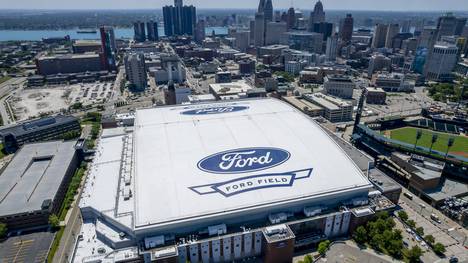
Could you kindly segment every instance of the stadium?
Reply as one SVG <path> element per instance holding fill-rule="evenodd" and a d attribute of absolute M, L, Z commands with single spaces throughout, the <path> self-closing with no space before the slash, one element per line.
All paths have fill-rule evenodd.
<path fill-rule="evenodd" d="M 312 246 L 324 239 L 347 235 L 357 226 L 371 218 L 375 212 L 389 208 L 381 205 L 387 200 L 374 191 L 369 195 L 372 185 L 360 169 L 330 136 L 314 121 L 285 102 L 268 98 L 203 104 L 172 106 L 138 110 L 133 129 L 116 128 L 104 130 L 97 147 L 97 152 L 86 181 L 80 202 L 83 223 L 73 256 L 73 262 L 223 262 L 261 257 L 264 262 L 291 262 L 294 251 L 303 247 Z"/>

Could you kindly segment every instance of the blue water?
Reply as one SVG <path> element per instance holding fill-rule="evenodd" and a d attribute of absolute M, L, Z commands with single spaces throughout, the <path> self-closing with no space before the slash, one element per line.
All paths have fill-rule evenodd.
<path fill-rule="evenodd" d="M 69 30 L 0 30 L 0 41 L 39 41 L 43 38 L 56 37 L 63 37 L 69 35 L 73 39 L 100 39 L 99 30 L 95 33 L 78 34 L 77 31 L 79 29 L 71 29 Z M 133 38 L 134 33 L 133 28 L 115 28 L 114 30 L 116 38 Z M 214 30 L 216 34 L 227 34 L 228 29 L 225 27 L 206 27 L 206 35 L 211 35 L 213 30 Z M 164 34 L 164 28 L 160 27 L 159 29 L 159 33 L 162 37 Z"/>

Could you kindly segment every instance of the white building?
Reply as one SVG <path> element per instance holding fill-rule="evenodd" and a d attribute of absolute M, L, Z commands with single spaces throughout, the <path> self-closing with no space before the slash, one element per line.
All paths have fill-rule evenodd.
<path fill-rule="evenodd" d="M 321 107 L 324 109 L 323 117 L 332 122 L 339 122 L 352 121 L 353 107 L 352 103 L 350 103 L 338 98 L 318 93 L 313 94 L 305 94 L 304 99 Z"/>
<path fill-rule="evenodd" d="M 453 76 L 452 72 L 457 62 L 458 58 L 458 49 L 456 45 L 443 42 L 439 42 L 434 46 L 433 51 L 425 65 L 425 74 L 426 80 L 443 81 L 452 80 Z"/>
<path fill-rule="evenodd" d="M 144 91 L 147 87 L 147 76 L 145 62 L 145 58 L 143 53 L 131 53 L 126 55 L 124 60 L 126 76 L 131 85 L 132 89 L 139 91 Z"/>
<path fill-rule="evenodd" d="M 336 61 L 337 54 L 338 50 L 338 42 L 339 36 L 336 34 L 333 35 L 327 38 L 326 49 L 326 60 L 328 61 L 332 61 L 332 62 Z"/>
<path fill-rule="evenodd" d="M 308 62 L 304 61 L 286 61 L 285 64 L 285 71 L 293 75 L 298 75 L 307 64 L 306 63 Z"/>
<path fill-rule="evenodd" d="M 324 82 L 324 89 L 326 93 L 326 94 L 346 99 L 352 99 L 354 89 L 356 88 L 356 84 L 347 76 L 339 75 L 333 75 L 325 77 Z"/>
<path fill-rule="evenodd" d="M 133 130 L 121 129 L 99 138 L 96 153 L 85 182 L 79 205 L 83 220 L 70 261 L 75 263 L 92 262 L 231 262 L 256 257 L 270 263 L 292 261 L 295 244 L 313 244 L 325 239 L 348 235 L 350 227 L 372 215 L 378 204 L 369 197 L 371 183 L 340 146 L 313 120 L 287 103 L 274 99 L 257 99 L 203 104 L 184 105 L 137 110 Z M 311 233 L 303 224 L 316 226 Z"/>

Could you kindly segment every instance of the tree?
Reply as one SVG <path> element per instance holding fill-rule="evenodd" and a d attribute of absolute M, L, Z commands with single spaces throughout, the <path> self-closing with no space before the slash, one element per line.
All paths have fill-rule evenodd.
<path fill-rule="evenodd" d="M 425 241 L 431 246 L 434 244 L 435 240 L 433 236 L 431 235 L 426 235 L 424 238 Z"/>
<path fill-rule="evenodd" d="M 353 236 L 354 240 L 359 244 L 365 244 L 363 243 L 367 242 L 367 231 L 364 226 L 360 226 L 354 231 Z"/>
<path fill-rule="evenodd" d="M 447 145 L 447 149 L 445 157 L 446 160 L 448 155 L 448 154 L 451 147 L 453 146 L 454 142 L 455 139 L 452 137 L 451 136 L 448 140 Z"/>
<path fill-rule="evenodd" d="M 51 214 L 49 217 L 49 223 L 52 228 L 55 228 L 59 227 L 60 223 L 60 221 L 56 214 Z"/>
<path fill-rule="evenodd" d="M 434 244 L 432 248 L 434 252 L 435 253 L 439 255 L 443 255 L 445 253 L 446 249 L 444 245 L 438 242 L 439 243 Z"/>
<path fill-rule="evenodd" d="M 1 223 L 0 221 L 0 238 L 1 238 L 5 237 L 8 231 L 7 226 L 5 223 Z"/>
<path fill-rule="evenodd" d="M 418 246 L 413 246 L 411 249 L 407 250 L 407 251 L 406 255 L 409 261 L 409 262 L 413 263 L 414 262 L 420 262 L 420 257 L 422 256 L 423 252 Z"/>
<path fill-rule="evenodd" d="M 329 240 L 325 240 L 325 241 L 320 242 L 318 246 L 318 249 L 317 250 L 320 255 L 324 256 L 326 254 L 326 250 L 327 251 L 330 244 L 330 241 Z"/>
<path fill-rule="evenodd" d="M 415 229 L 415 233 L 419 235 L 419 236 L 423 236 L 424 234 L 424 228 L 422 227 L 418 227 Z"/>
<path fill-rule="evenodd" d="M 311 255 L 306 255 L 304 258 L 303 262 L 306 263 L 312 263 L 313 261 L 313 259 Z"/>
<path fill-rule="evenodd" d="M 384 239 L 382 235 L 381 234 L 377 234 L 373 236 L 370 241 L 370 244 L 372 248 L 378 251 L 381 251 L 381 247 L 383 247 L 384 243 Z"/>
<path fill-rule="evenodd" d="M 409 220 L 406 222 L 409 227 L 410 225 L 410 228 L 415 228 L 416 226 L 416 225 L 415 221 L 414 221 L 410 219 L 411 220 Z"/>
<path fill-rule="evenodd" d="M 429 153 L 432 153 L 432 149 L 435 142 L 437 142 L 438 138 L 438 135 L 434 133 L 433 135 L 432 133 L 431 144 L 430 148 Z"/>
<path fill-rule="evenodd" d="M 403 244 L 402 240 L 400 239 L 401 240 L 392 239 L 387 246 L 386 249 L 391 256 L 398 258 L 400 258 L 402 254 Z"/>
<path fill-rule="evenodd" d="M 409 218 L 407 213 L 404 211 L 402 210 L 398 212 L 398 217 L 404 222 L 406 222 L 408 219 Z"/>

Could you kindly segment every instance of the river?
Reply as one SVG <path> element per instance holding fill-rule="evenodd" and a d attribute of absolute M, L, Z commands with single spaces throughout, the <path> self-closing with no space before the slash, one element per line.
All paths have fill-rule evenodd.
<path fill-rule="evenodd" d="M 81 34 L 77 33 L 78 28 L 74 29 L 64 30 L 0 30 L 0 41 L 39 41 L 43 38 L 58 37 L 63 37 L 69 35 L 71 39 L 100 39 L 99 30 L 95 33 L 89 33 Z M 116 38 L 133 38 L 134 33 L 133 28 L 115 28 L 114 30 Z M 227 27 L 206 27 L 206 35 L 211 35 L 214 29 L 216 34 L 227 34 Z M 160 26 L 159 31 L 160 36 L 164 36 L 164 28 Z"/>

